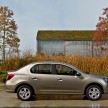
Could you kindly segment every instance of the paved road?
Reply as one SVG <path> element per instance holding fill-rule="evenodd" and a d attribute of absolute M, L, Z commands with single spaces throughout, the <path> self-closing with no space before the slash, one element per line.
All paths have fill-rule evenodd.
<path fill-rule="evenodd" d="M 108 95 L 104 95 L 99 101 L 93 101 L 85 100 L 84 101 L 83 96 L 71 96 L 71 98 L 66 98 L 66 95 L 64 99 L 64 96 L 63 99 L 56 100 L 55 101 L 53 97 L 48 100 L 47 98 L 46 100 L 44 96 L 43 99 L 40 95 L 40 98 L 35 99 L 37 98 L 35 98 L 29 101 L 21 101 L 18 99 L 17 98 L 15 93 L 10 93 L 6 92 L 4 88 L 2 87 L 0 87 L 0 107 L 4 108 L 5 107 L 14 107 L 29 108 L 33 107 L 40 108 L 69 108 L 67 107 L 71 108 L 80 107 L 85 108 L 83 107 L 92 108 L 99 108 L 103 107 L 106 108 L 106 105 L 108 108 Z"/>

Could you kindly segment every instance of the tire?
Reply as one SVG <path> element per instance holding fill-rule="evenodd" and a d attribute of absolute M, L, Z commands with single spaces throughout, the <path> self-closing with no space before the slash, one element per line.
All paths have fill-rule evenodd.
<path fill-rule="evenodd" d="M 20 100 L 25 101 L 30 100 L 33 94 L 31 93 L 33 93 L 31 87 L 26 85 L 24 85 L 20 86 L 17 90 L 17 96 Z"/>
<path fill-rule="evenodd" d="M 98 100 L 100 99 L 102 95 L 102 91 L 100 87 L 96 85 L 90 85 L 86 90 L 86 95 L 88 99 L 93 101 Z"/>

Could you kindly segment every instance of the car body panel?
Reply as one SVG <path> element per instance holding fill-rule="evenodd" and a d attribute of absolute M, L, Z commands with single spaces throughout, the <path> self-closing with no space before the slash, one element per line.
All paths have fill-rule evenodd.
<path fill-rule="evenodd" d="M 59 93 L 65 92 L 66 93 L 81 93 L 81 89 L 80 88 L 83 84 L 83 79 L 82 81 L 79 77 L 75 76 L 65 75 L 67 76 L 63 75 L 56 75 L 57 79 L 56 77 L 57 81 L 57 88 Z M 59 81 L 59 79 L 60 79 L 60 80 Z M 76 83 L 76 84 L 75 85 L 75 83 Z"/>
<path fill-rule="evenodd" d="M 44 93 L 51 92 L 56 92 L 57 90 L 57 83 L 56 76 L 51 74 L 52 75 L 48 74 L 49 75 L 43 74 L 32 74 L 30 78 L 31 82 L 35 87 L 36 94 L 37 93 L 42 93 L 46 92 Z"/>

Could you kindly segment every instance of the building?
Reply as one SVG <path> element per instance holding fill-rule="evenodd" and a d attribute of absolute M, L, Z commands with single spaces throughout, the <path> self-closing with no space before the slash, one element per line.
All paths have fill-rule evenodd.
<path fill-rule="evenodd" d="M 60 55 L 58 54 L 65 55 L 74 55 L 78 54 L 76 55 L 87 56 L 95 56 L 108 55 L 108 49 L 107 51 L 108 45 L 108 41 L 106 40 L 98 41 L 103 43 L 105 43 L 101 45 L 101 47 L 97 45 L 96 46 L 97 41 L 93 41 L 92 38 L 94 35 L 94 31 L 81 30 L 79 31 L 57 31 L 59 30 L 52 31 L 48 30 L 50 31 L 39 30 L 41 31 L 38 31 L 37 36 L 37 52 L 39 53 L 43 53 L 53 55 Z"/>

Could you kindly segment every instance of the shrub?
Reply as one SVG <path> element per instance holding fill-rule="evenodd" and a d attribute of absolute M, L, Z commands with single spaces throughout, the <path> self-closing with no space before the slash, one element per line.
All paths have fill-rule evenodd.
<path fill-rule="evenodd" d="M 6 79 L 6 72 L 0 72 L 0 82 L 1 82 L 5 83 Z"/>

